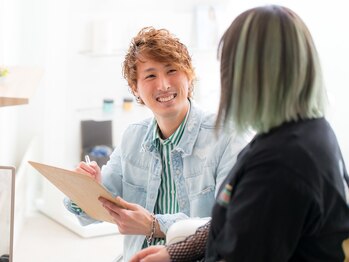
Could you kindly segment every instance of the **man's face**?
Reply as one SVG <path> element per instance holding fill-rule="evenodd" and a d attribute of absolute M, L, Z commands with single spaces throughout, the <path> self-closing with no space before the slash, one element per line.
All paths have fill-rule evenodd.
<path fill-rule="evenodd" d="M 150 59 L 145 58 L 137 63 L 137 78 L 136 95 L 140 97 L 146 106 L 152 110 L 156 118 L 173 118 L 185 116 L 189 106 L 188 99 L 189 82 L 186 74 L 169 63 L 158 62 Z"/>

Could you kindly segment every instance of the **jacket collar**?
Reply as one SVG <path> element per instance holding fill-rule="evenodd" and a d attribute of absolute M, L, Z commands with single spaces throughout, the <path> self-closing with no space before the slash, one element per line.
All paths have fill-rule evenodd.
<path fill-rule="evenodd" d="M 187 156 L 192 154 L 193 147 L 199 133 L 203 115 L 203 111 L 199 108 L 193 100 L 190 100 L 191 104 L 191 108 L 188 117 L 184 132 L 180 141 L 178 145 L 173 150 L 181 153 L 183 157 Z M 147 151 L 152 152 L 156 150 L 156 146 L 153 139 L 154 129 L 158 126 L 155 124 L 155 118 L 151 118 L 153 119 L 149 122 L 148 128 L 144 137 L 141 148 L 141 152 L 145 152 Z"/>

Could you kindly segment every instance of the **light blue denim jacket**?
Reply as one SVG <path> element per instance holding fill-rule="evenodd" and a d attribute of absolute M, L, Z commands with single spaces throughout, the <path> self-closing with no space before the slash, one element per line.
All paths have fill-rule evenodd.
<path fill-rule="evenodd" d="M 177 196 L 181 213 L 173 214 L 156 214 L 162 232 L 166 233 L 169 227 L 178 220 L 190 217 L 210 217 L 216 193 L 221 183 L 228 174 L 235 162 L 237 154 L 246 145 L 247 141 L 236 135 L 234 131 L 228 134 L 221 132 L 217 137 L 215 131 L 215 121 L 216 115 L 205 113 L 191 101 L 191 108 L 183 135 L 177 147 L 171 152 L 172 166 L 171 166 L 177 190 Z M 127 201 L 138 204 L 146 208 L 149 212 L 153 212 L 161 179 L 162 170 L 161 157 L 155 146 L 153 138 L 153 119 L 148 119 L 129 126 L 125 131 L 120 145 L 114 150 L 108 162 L 102 169 L 102 184 L 115 196 L 120 196 Z M 145 236 L 141 235 L 126 235 L 124 239 L 124 261 L 128 261 L 130 257 L 142 248 Z M 84 213 L 78 216 L 81 224 L 85 225 L 95 222 Z"/>

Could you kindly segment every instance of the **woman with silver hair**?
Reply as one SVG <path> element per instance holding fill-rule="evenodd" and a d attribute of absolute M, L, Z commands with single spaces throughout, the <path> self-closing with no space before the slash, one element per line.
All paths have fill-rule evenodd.
<path fill-rule="evenodd" d="M 194 261 L 202 259 L 206 261 L 344 261 L 346 257 L 343 247 L 349 237 L 348 176 L 335 134 L 324 116 L 325 93 L 318 56 L 310 33 L 303 21 L 296 13 L 285 7 L 271 5 L 254 8 L 246 11 L 238 16 L 223 35 L 219 47 L 221 66 L 221 98 L 217 124 L 224 123 L 228 130 L 231 122 L 240 131 L 252 129 L 256 132 L 256 136 L 239 155 L 235 165 L 221 187 L 212 214 L 212 220 L 184 241 L 166 247 L 153 247 L 140 252 L 130 261 Z"/>

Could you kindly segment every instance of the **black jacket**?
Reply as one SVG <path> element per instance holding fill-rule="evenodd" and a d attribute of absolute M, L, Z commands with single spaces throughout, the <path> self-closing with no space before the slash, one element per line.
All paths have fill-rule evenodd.
<path fill-rule="evenodd" d="M 234 167 L 222 186 L 213 210 L 211 227 L 206 252 L 206 261 L 217 261 L 221 260 L 238 262 L 263 261 L 269 262 L 302 261 L 326 262 L 339 261 L 343 262 L 345 256 L 342 247 L 342 242 L 349 237 L 349 219 L 348 196 L 346 192 L 348 188 L 348 176 L 336 138 L 328 122 L 324 118 L 319 119 L 290 122 L 273 129 L 266 134 L 257 135 L 240 154 Z"/>

